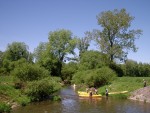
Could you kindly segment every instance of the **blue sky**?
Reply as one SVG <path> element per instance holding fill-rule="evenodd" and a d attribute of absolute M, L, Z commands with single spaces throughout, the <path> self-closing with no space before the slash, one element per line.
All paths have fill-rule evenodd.
<path fill-rule="evenodd" d="M 97 23 L 96 17 L 100 12 L 109 10 L 125 8 L 131 15 L 135 17 L 135 19 L 131 25 L 131 29 L 143 29 L 143 34 L 136 42 L 138 49 L 137 53 L 129 52 L 128 58 L 140 62 L 146 63 L 150 63 L 150 55 L 149 51 L 150 45 L 150 32 L 149 28 L 150 22 L 150 1 L 148 0 L 0 0 L 0 50 L 3 51 L 6 49 L 8 43 L 11 43 L 15 41 L 20 42 L 25 42 L 29 47 L 29 49 L 32 53 L 35 47 L 36 48 L 40 42 L 48 42 L 48 33 L 55 30 L 64 28 L 72 31 L 73 35 L 80 37 L 84 37 L 84 32 L 88 31 L 92 31 L 92 29 L 100 29 Z"/>

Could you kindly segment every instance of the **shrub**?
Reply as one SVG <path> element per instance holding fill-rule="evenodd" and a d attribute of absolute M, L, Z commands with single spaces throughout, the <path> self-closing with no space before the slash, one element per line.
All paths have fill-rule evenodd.
<path fill-rule="evenodd" d="M 53 96 L 52 100 L 55 101 L 60 101 L 61 99 L 61 97 L 59 96 Z"/>
<path fill-rule="evenodd" d="M 85 78 L 87 74 L 91 72 L 91 70 L 86 70 L 88 71 L 79 71 L 73 75 L 72 82 L 73 83 L 80 84 L 85 83 Z"/>
<path fill-rule="evenodd" d="M 116 73 L 111 69 L 108 67 L 102 67 L 102 68 L 95 70 L 95 74 L 96 74 L 94 78 L 95 78 L 95 85 L 99 85 L 97 86 L 102 85 L 109 84 L 113 79 L 114 81 L 115 76 L 116 78 Z"/>
<path fill-rule="evenodd" d="M 10 112 L 11 108 L 11 106 L 5 103 L 0 102 L 0 113 L 7 112 L 7 113 Z"/>
<path fill-rule="evenodd" d="M 22 95 L 22 96 L 17 98 L 16 100 L 20 105 L 25 106 L 29 103 L 30 103 L 30 99 L 26 96 Z"/>
<path fill-rule="evenodd" d="M 103 85 L 108 84 L 116 77 L 116 73 L 108 67 L 103 67 L 98 69 L 85 71 L 77 72 L 73 77 L 73 78 L 72 82 L 78 84 L 84 83 L 90 87 L 94 86 L 97 87 Z"/>
<path fill-rule="evenodd" d="M 12 75 L 13 75 L 22 81 L 29 81 L 38 80 L 42 78 L 48 77 L 49 76 L 49 72 L 43 68 L 39 66 L 34 64 L 25 63 L 23 64 L 22 65 L 22 66 L 16 68 L 12 71 Z"/>
<path fill-rule="evenodd" d="M 25 92 L 31 99 L 31 101 L 39 101 L 49 98 L 51 94 L 58 90 L 60 87 L 61 86 L 49 77 L 47 78 L 45 78 L 41 80 L 29 82 L 25 91 Z"/>

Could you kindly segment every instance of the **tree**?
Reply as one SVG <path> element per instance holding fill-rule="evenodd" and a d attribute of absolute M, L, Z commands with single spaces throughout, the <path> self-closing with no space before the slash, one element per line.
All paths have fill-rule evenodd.
<path fill-rule="evenodd" d="M 35 62 L 49 71 L 50 75 L 57 76 L 58 76 L 57 66 L 58 62 L 58 61 L 55 55 L 53 54 L 55 53 L 52 53 L 49 47 L 48 43 L 41 42 L 38 46 L 39 47 L 35 48 L 34 53 L 35 58 Z"/>
<path fill-rule="evenodd" d="M 33 58 L 32 54 L 28 51 L 28 47 L 25 43 L 21 42 L 14 42 L 10 44 L 9 43 L 5 52 L 3 52 L 2 59 L 2 73 L 6 73 L 9 74 L 9 72 L 13 70 L 17 65 L 18 64 L 17 62 L 22 59 L 24 59 L 23 61 L 27 62 L 31 62 L 31 63 L 33 62 Z"/>
<path fill-rule="evenodd" d="M 2 67 L 2 61 L 3 53 L 4 52 L 0 51 L 0 67 Z"/>
<path fill-rule="evenodd" d="M 72 79 L 73 75 L 74 74 L 78 71 L 78 67 L 76 62 L 71 62 L 67 63 L 63 63 L 62 72 L 63 81 L 64 79 L 66 83 L 70 83 Z"/>
<path fill-rule="evenodd" d="M 30 57 L 30 53 L 29 55 L 28 47 L 25 43 L 21 42 L 13 42 L 12 44 L 8 44 L 7 48 L 4 54 L 4 58 L 9 60 L 12 61 L 16 61 L 22 58 L 25 58 L 27 61 L 31 59 L 29 59 Z"/>
<path fill-rule="evenodd" d="M 57 30 L 53 32 L 50 32 L 49 34 L 49 38 L 48 36 L 49 41 L 48 45 L 50 49 L 49 49 L 51 53 L 53 53 L 56 58 L 58 61 L 58 65 L 57 65 L 59 76 L 61 76 L 62 63 L 63 63 L 65 57 L 69 54 L 74 54 L 74 50 L 76 46 L 76 40 L 77 39 L 73 38 L 71 31 L 63 29 L 59 30 Z"/>
<path fill-rule="evenodd" d="M 40 42 L 37 48 L 34 49 L 34 54 L 35 60 L 36 62 L 40 62 L 40 61 L 43 57 L 44 52 L 46 51 L 47 43 L 43 42 Z"/>
<path fill-rule="evenodd" d="M 140 36 L 142 32 L 140 29 L 136 30 L 131 30 L 127 29 L 131 26 L 131 23 L 134 19 L 134 17 L 130 16 L 131 15 L 127 13 L 125 9 L 118 10 L 116 9 L 112 11 L 109 11 L 103 12 L 98 15 L 97 14 L 98 25 L 101 25 L 102 29 L 102 31 L 98 30 L 93 30 L 92 35 L 96 40 L 96 41 L 100 47 L 101 51 L 109 55 L 110 62 L 112 62 L 115 60 L 113 59 L 120 58 L 118 59 L 123 60 L 127 57 L 128 51 L 128 50 L 132 50 L 132 51 L 136 52 L 137 49 L 135 43 L 135 39 Z"/>
<path fill-rule="evenodd" d="M 98 51 L 97 51 L 89 50 L 91 51 L 87 51 L 81 54 L 81 57 L 79 65 L 79 70 L 89 70 L 93 69 L 100 68 L 107 65 L 108 64 L 106 59 L 106 55 L 103 54 Z"/>
<path fill-rule="evenodd" d="M 135 76 L 133 77 L 138 76 L 138 63 L 135 61 L 131 60 L 127 60 L 125 64 L 126 70 L 125 69 L 126 73 L 125 71 L 126 75 L 127 76 Z"/>
<path fill-rule="evenodd" d="M 87 51 L 89 46 L 91 45 L 89 44 L 91 40 L 88 36 L 88 32 L 84 34 L 86 35 L 86 36 L 82 38 L 79 38 L 77 43 L 77 47 L 79 50 L 79 56 L 81 56 L 81 54 Z"/>

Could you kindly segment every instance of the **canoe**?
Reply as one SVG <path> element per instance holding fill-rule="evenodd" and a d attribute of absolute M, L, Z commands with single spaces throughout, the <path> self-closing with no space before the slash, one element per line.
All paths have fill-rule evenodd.
<path fill-rule="evenodd" d="M 119 92 L 111 92 L 107 94 L 121 94 L 128 93 L 128 91 L 121 91 Z"/>
<path fill-rule="evenodd" d="M 89 93 L 80 91 L 78 91 L 79 98 L 80 97 L 90 97 Z M 93 93 L 92 98 L 98 98 L 103 96 L 100 94 L 94 94 Z"/>

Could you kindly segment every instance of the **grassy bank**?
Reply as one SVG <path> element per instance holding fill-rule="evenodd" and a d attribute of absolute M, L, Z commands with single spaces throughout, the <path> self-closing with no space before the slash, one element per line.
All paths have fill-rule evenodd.
<path fill-rule="evenodd" d="M 104 95 L 105 95 L 105 89 L 107 88 L 109 92 L 117 92 L 128 91 L 128 93 L 120 94 L 110 94 L 109 96 L 113 97 L 114 98 L 120 98 L 124 99 L 128 97 L 130 92 L 131 92 L 138 89 L 143 87 L 143 80 L 144 78 L 147 82 L 147 86 L 150 85 L 150 77 L 117 77 L 116 79 L 109 84 L 98 88 L 98 93 Z M 85 91 L 86 87 L 85 85 L 79 85 L 79 90 L 84 91 Z"/>
<path fill-rule="evenodd" d="M 10 76 L 0 76 L 0 101 L 1 103 L 0 103 L 1 109 L 9 110 L 10 104 L 11 106 L 16 104 L 17 105 L 25 105 L 30 102 L 30 100 L 27 96 L 22 93 L 22 90 L 16 89 L 15 89 L 13 81 L 13 78 Z M 150 85 L 150 77 L 117 77 L 113 82 L 109 84 L 98 88 L 98 93 L 102 94 L 103 96 L 105 93 L 105 89 L 108 88 L 109 92 L 115 92 L 126 91 L 131 92 L 135 90 L 143 87 L 143 79 L 145 79 L 147 81 L 147 85 Z M 126 98 L 128 96 L 128 92 L 127 94 L 114 94 L 109 96 L 112 96 L 114 98 Z M 86 86 L 82 84 L 83 85 L 78 86 L 79 88 L 79 90 L 85 91 Z"/>
<path fill-rule="evenodd" d="M 2 102 L 6 104 L 7 105 L 14 106 L 21 105 L 25 105 L 30 102 L 30 99 L 26 96 L 22 94 L 21 90 L 15 89 L 13 81 L 13 77 L 11 76 L 0 76 L 0 102 Z"/>
<path fill-rule="evenodd" d="M 135 90 L 143 87 L 143 80 L 144 78 L 147 82 L 147 85 L 150 85 L 150 77 L 117 77 L 113 82 L 109 84 L 99 88 L 98 91 L 99 93 L 104 94 L 105 94 L 105 90 L 106 88 L 110 91 L 108 92 L 115 92 L 126 91 L 131 92 Z"/>
<path fill-rule="evenodd" d="M 0 76 L 0 113 L 2 112 L 6 112 L 7 111 L 12 109 L 10 108 L 13 108 L 19 105 L 24 106 L 31 102 L 36 101 L 40 101 L 48 99 L 55 100 L 60 100 L 60 97 L 58 96 L 52 96 L 54 92 L 57 92 L 61 87 L 59 83 L 57 83 L 59 80 L 57 76 L 57 78 L 55 77 L 52 78 L 48 77 L 40 80 L 36 80 L 32 82 L 31 81 L 29 82 L 23 83 L 22 81 L 23 87 L 19 88 L 16 87 L 16 83 L 13 78 L 13 76 Z"/>

